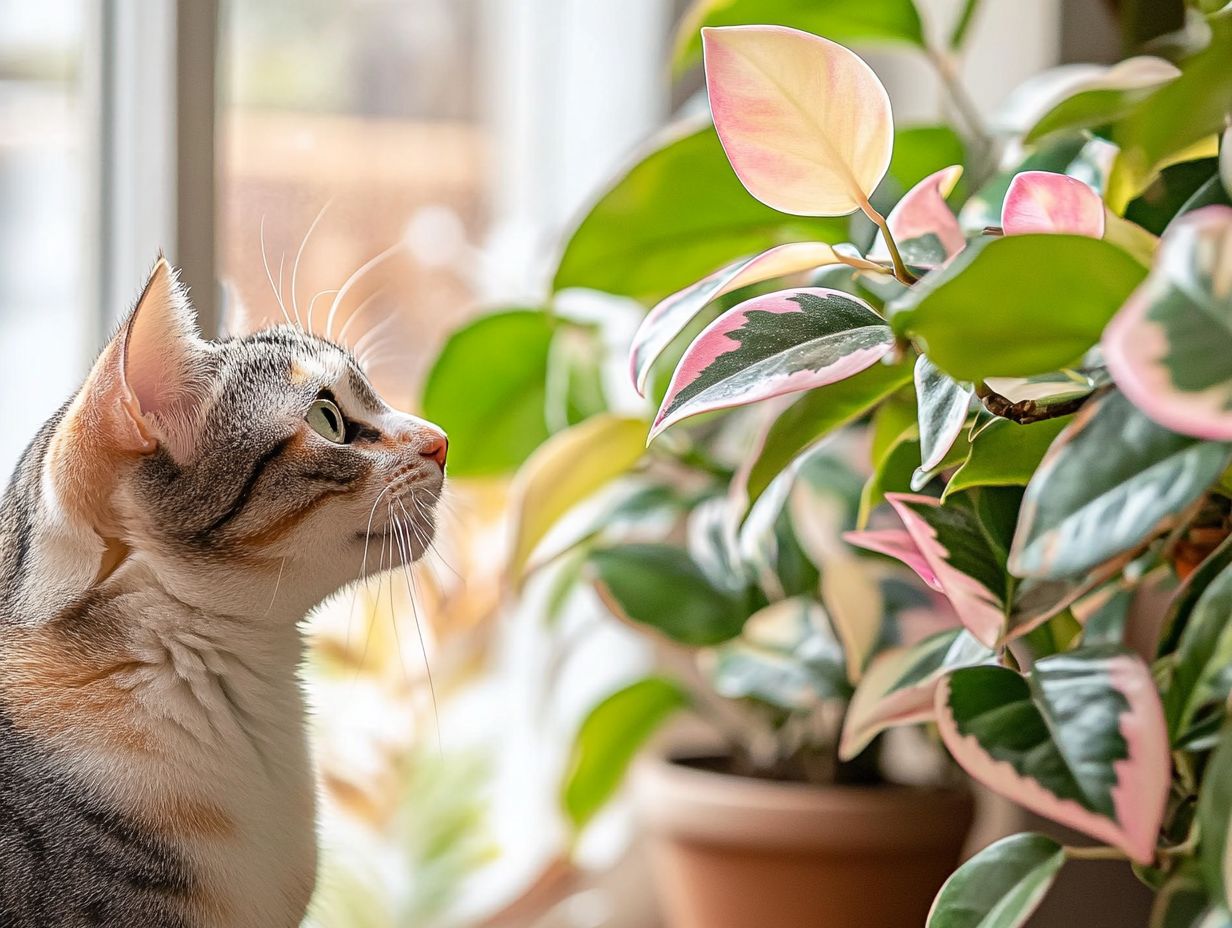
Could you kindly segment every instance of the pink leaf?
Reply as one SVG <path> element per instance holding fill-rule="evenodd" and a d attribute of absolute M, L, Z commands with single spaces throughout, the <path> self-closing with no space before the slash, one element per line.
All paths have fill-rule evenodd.
<path fill-rule="evenodd" d="M 913 540 L 911 534 L 904 529 L 886 529 L 884 530 L 871 530 L 851 531 L 844 533 L 843 538 L 850 544 L 895 558 L 910 568 L 932 589 L 939 592 L 943 590 L 936 575 Z"/>
<path fill-rule="evenodd" d="M 956 217 L 946 202 L 946 198 L 952 193 L 963 172 L 962 165 L 954 165 L 936 172 L 919 182 L 898 201 L 887 218 L 887 223 L 899 249 L 906 251 L 906 243 L 933 235 L 939 242 L 947 260 L 965 248 L 966 240 Z M 891 257 L 883 236 L 878 235 L 868 258 L 889 263 Z M 908 258 L 908 262 L 917 266 L 932 266 L 932 262 L 918 263 Z"/>
<path fill-rule="evenodd" d="M 1006 235 L 1041 233 L 1076 234 L 1098 239 L 1103 237 L 1105 229 L 1105 206 L 1098 193 L 1082 181 L 1065 175 L 1043 171 L 1027 171 L 1016 175 L 1009 185 L 1002 208 L 1002 227 Z"/>
<path fill-rule="evenodd" d="M 702 36 L 709 101 L 716 129 L 733 169 L 752 196 L 778 210 L 799 215 L 844 215 L 862 207 L 888 169 L 893 143 L 893 122 L 888 95 L 870 67 L 849 49 L 825 39 L 786 27 L 758 25 L 703 29 Z"/>

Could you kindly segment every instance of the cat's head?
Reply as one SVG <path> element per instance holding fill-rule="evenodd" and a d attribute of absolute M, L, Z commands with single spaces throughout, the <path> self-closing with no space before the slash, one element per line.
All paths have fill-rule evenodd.
<path fill-rule="evenodd" d="M 86 525 L 101 539 L 100 578 L 134 560 L 148 564 L 170 591 L 187 602 L 241 612 L 269 602 L 272 589 L 289 584 L 279 596 L 288 602 L 313 604 L 362 574 L 420 556 L 433 535 L 435 506 L 442 490 L 447 442 L 440 428 L 385 404 L 351 354 L 339 345 L 288 324 L 212 343 L 200 338 L 192 310 L 169 265 L 160 259 L 134 311 L 102 353 L 51 437 L 46 470 L 58 504 L 75 523 Z"/>

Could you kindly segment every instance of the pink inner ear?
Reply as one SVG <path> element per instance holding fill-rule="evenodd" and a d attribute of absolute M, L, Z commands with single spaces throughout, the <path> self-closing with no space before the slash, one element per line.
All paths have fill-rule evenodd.
<path fill-rule="evenodd" d="M 200 379 L 201 346 L 191 308 L 169 265 L 160 260 L 126 328 L 116 337 L 125 339 L 123 379 L 138 408 L 135 412 L 145 420 L 151 420 L 159 437 L 171 444 L 173 453 L 188 451 L 189 436 L 185 427 L 195 412 L 202 393 Z"/>

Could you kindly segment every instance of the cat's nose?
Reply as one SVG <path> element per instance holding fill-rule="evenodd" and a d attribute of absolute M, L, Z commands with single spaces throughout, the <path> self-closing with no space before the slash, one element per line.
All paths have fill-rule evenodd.
<path fill-rule="evenodd" d="M 435 433 L 428 437 L 424 446 L 420 451 L 420 455 L 436 462 L 443 472 L 445 468 L 448 450 L 448 438 L 442 433 Z"/>

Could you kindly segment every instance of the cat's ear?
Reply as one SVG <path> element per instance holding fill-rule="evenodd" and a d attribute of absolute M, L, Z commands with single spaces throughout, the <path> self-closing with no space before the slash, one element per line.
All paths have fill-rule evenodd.
<path fill-rule="evenodd" d="M 128 454 L 147 454 L 164 445 L 179 460 L 193 452 L 193 426 L 206 390 L 209 347 L 201 340 L 187 295 L 167 261 L 160 256 L 135 307 L 98 358 L 66 416 L 65 423 L 80 439 L 107 451 Z"/>

